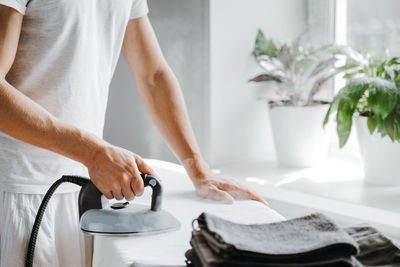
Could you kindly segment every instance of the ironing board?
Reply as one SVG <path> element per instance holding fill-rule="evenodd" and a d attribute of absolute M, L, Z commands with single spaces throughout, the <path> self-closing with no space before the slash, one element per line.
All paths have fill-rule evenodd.
<path fill-rule="evenodd" d="M 269 223 L 283 220 L 285 218 L 272 209 L 267 207 L 260 203 L 248 200 L 237 201 L 232 205 L 228 205 L 209 200 L 201 199 L 195 195 L 193 187 L 182 166 L 164 161 L 154 160 L 145 160 L 155 170 L 162 181 L 164 193 L 163 200 L 163 209 L 167 210 L 179 219 L 181 223 L 181 227 L 178 231 L 155 235 L 128 237 L 94 236 L 93 253 L 93 267 L 124 267 L 128 266 L 137 267 L 164 266 L 185 266 L 185 252 L 190 248 L 189 241 L 191 237 L 192 225 L 192 220 L 205 211 L 215 214 L 221 217 L 235 222 L 247 224 L 256 223 Z M 147 187 L 143 196 L 134 200 L 132 204 L 136 202 L 149 205 L 151 192 Z"/>

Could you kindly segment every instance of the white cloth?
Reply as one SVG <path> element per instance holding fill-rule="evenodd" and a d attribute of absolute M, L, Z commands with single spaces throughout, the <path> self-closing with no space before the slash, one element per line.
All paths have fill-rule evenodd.
<path fill-rule="evenodd" d="M 51 198 L 43 218 L 39 232 L 35 251 L 34 266 L 51 267 L 68 267 L 72 266 L 77 267 L 81 267 L 85 266 L 85 242 L 84 237 L 78 226 L 79 216 L 77 204 L 78 192 L 56 194 Z M 43 196 L 39 194 L 24 194 L 9 192 L 0 192 L 0 267 L 24 267 L 28 242 L 33 224 Z M 91 251 L 89 246 L 86 251 Z"/>
<path fill-rule="evenodd" d="M 274 222 L 284 220 L 285 218 L 272 209 L 258 202 L 249 200 L 243 201 L 237 201 L 232 205 L 228 205 L 213 201 L 201 199 L 195 195 L 193 187 L 182 166 L 162 161 L 152 160 L 145 161 L 154 169 L 162 180 L 163 184 L 163 209 L 171 213 L 178 218 L 181 223 L 181 227 L 178 231 L 155 235 L 128 237 L 95 236 L 94 240 L 93 267 L 123 267 L 132 266 L 136 267 L 165 266 L 185 266 L 185 252 L 190 248 L 189 241 L 191 236 L 192 224 L 192 220 L 196 218 L 204 211 L 209 212 L 226 219 L 239 223 L 250 224 Z M 144 195 L 134 200 L 131 204 L 139 203 L 149 205 L 151 197 L 151 192 L 147 187 Z"/>
<path fill-rule="evenodd" d="M 63 121 L 102 137 L 109 86 L 120 52 L 126 27 L 129 20 L 146 15 L 148 11 L 146 0 L 32 0 L 0 0 L 0 4 L 12 7 L 24 15 L 22 29 L 15 61 L 6 78 L 9 83 Z M 48 186 L 63 174 L 74 174 L 87 175 L 87 170 L 79 163 L 43 149 L 37 148 L 0 133 L 0 191 L 26 193 L 44 193 Z M 75 187 L 65 186 L 63 191 L 73 191 Z"/>

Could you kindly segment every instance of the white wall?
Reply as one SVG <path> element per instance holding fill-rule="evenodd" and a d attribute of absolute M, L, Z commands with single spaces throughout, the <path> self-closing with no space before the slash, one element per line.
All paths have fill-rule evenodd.
<path fill-rule="evenodd" d="M 260 71 L 251 53 L 253 47 L 257 29 L 261 28 L 266 34 L 283 41 L 295 38 L 305 27 L 307 20 L 307 1 L 279 0 L 211 0 L 210 8 L 211 12 L 210 19 L 211 46 L 210 44 L 211 66 L 211 151 L 213 166 L 230 162 L 251 161 L 258 161 L 270 159 L 274 157 L 273 143 L 267 113 L 266 101 L 257 100 L 258 92 L 246 81 Z"/>

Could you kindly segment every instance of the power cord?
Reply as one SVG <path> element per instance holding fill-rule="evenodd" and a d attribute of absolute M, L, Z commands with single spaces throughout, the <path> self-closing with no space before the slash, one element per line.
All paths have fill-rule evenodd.
<path fill-rule="evenodd" d="M 53 194 L 60 184 L 67 182 L 82 186 L 83 186 L 88 184 L 92 182 L 87 178 L 82 177 L 78 176 L 65 175 L 52 184 L 52 185 L 46 193 L 39 208 L 38 212 L 35 219 L 34 225 L 33 225 L 26 256 L 26 262 L 25 267 L 32 267 L 33 263 L 35 247 L 40 226 L 44 213 L 49 201 Z"/>

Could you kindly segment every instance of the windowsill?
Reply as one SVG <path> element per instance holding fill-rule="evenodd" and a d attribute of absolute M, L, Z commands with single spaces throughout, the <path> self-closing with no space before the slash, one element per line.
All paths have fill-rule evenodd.
<path fill-rule="evenodd" d="M 400 187 L 383 187 L 368 185 L 363 182 L 363 172 L 361 163 L 355 159 L 347 159 L 331 156 L 324 163 L 317 167 L 305 169 L 287 168 L 280 167 L 274 162 L 254 162 L 230 164 L 222 165 L 218 168 L 223 174 L 241 179 L 246 182 L 247 185 L 256 190 L 268 199 L 269 198 L 317 209 L 344 215 L 367 221 L 395 227 L 399 227 L 400 217 Z"/>

